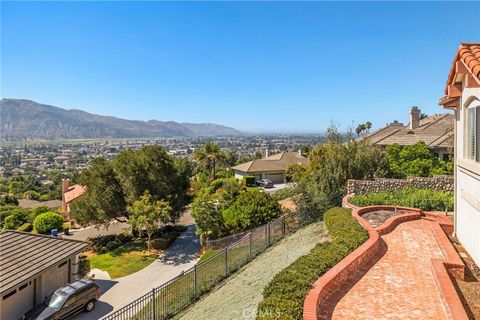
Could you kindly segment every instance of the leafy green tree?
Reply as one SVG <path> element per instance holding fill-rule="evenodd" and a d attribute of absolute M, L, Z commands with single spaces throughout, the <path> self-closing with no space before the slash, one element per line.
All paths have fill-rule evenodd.
<path fill-rule="evenodd" d="M 172 209 L 167 201 L 163 200 L 155 200 L 147 191 L 141 197 L 128 207 L 129 217 L 128 222 L 135 228 L 139 230 L 145 230 L 147 234 L 147 250 L 150 251 L 152 247 L 151 240 L 153 233 L 162 225 L 174 221 L 174 217 L 172 215 Z"/>
<path fill-rule="evenodd" d="M 194 159 L 200 163 L 209 173 L 209 181 L 215 180 L 216 176 L 216 170 L 218 165 L 225 162 L 225 155 L 219 146 L 214 143 L 210 141 L 207 141 L 202 148 L 195 149 L 194 154 Z"/>
<path fill-rule="evenodd" d="M 64 219 L 60 214 L 53 212 L 46 212 L 41 214 L 36 217 L 33 223 L 34 229 L 38 232 L 43 234 L 47 234 L 53 229 L 59 229 L 63 227 Z"/>
<path fill-rule="evenodd" d="M 423 141 L 420 141 L 410 146 L 401 146 L 397 144 L 389 145 L 387 148 L 387 152 L 389 163 L 389 171 L 388 176 L 394 178 L 405 178 L 409 176 L 415 176 L 428 177 L 437 174 L 453 174 L 453 164 L 449 161 L 443 161 L 434 156 Z"/>
<path fill-rule="evenodd" d="M 301 181 L 302 178 L 306 171 L 306 167 L 300 164 L 296 163 L 295 163 L 288 166 L 286 172 L 286 176 L 288 181 L 297 182 Z"/>
<path fill-rule="evenodd" d="M 267 193 L 256 190 L 242 192 L 233 204 L 221 213 L 228 229 L 233 232 L 238 232 L 256 227 L 263 224 L 267 223 L 277 217 L 278 217 L 281 211 L 278 202 L 267 194 Z"/>
<path fill-rule="evenodd" d="M 10 215 L 5 218 L 4 228 L 6 229 L 15 230 L 25 223 L 27 221 L 28 213 L 26 210 L 13 210 Z"/>
<path fill-rule="evenodd" d="M 153 145 L 144 147 L 137 151 L 128 150 L 121 153 L 114 159 L 113 163 L 116 175 L 122 187 L 123 193 L 125 194 L 127 203 L 131 204 L 139 198 L 148 190 L 153 197 L 166 200 L 177 215 L 182 211 L 188 200 L 187 193 L 189 186 L 189 180 L 192 169 L 187 162 L 180 160 L 174 161 L 172 157 L 160 146 Z"/>
<path fill-rule="evenodd" d="M 23 197 L 26 199 L 35 200 L 39 200 L 40 198 L 40 193 L 37 192 L 33 190 L 28 190 L 23 193 Z"/>
<path fill-rule="evenodd" d="M 375 177 L 385 176 L 388 168 L 387 156 L 383 149 L 353 140 L 343 143 L 336 132 L 335 128 L 331 129 L 330 139 L 324 144 L 318 146 L 313 149 L 310 154 L 310 160 L 300 187 L 303 192 L 302 197 L 299 198 L 299 205 L 303 212 L 309 214 L 319 214 L 329 208 L 340 204 L 345 191 L 346 183 L 347 179 L 372 179 Z"/>
<path fill-rule="evenodd" d="M 104 158 L 95 158 L 92 162 L 89 168 L 83 171 L 80 177 L 80 183 L 86 187 L 86 193 L 72 204 L 71 211 L 77 222 L 83 225 L 92 224 L 103 224 L 108 225 L 112 219 L 120 221 L 124 221 L 128 214 L 126 210 L 127 205 L 121 184 L 117 178 L 111 162 L 108 161 Z"/>
<path fill-rule="evenodd" d="M 300 152 L 302 156 L 307 157 L 308 157 L 309 153 L 311 150 L 310 146 L 305 144 L 300 147 Z"/>
<path fill-rule="evenodd" d="M 202 242 L 209 238 L 217 238 L 223 236 L 226 232 L 226 228 L 223 221 L 222 212 L 224 205 L 222 197 L 217 194 L 212 194 L 205 192 L 198 195 L 192 203 L 192 216 L 194 217 L 196 224 L 196 232 L 201 238 Z"/>

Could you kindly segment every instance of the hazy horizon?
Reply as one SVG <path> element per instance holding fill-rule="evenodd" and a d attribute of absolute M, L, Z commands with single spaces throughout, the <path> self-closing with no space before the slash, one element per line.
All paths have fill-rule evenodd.
<path fill-rule="evenodd" d="M 462 41 L 477 41 L 480 37 L 480 4 L 476 2 L 357 2 L 305 2 L 301 3 L 283 2 L 202 2 L 196 3 L 144 2 L 9 2 L 1 1 L 1 97 L 26 99 L 67 109 L 79 109 L 90 113 L 130 119 L 222 124 L 244 132 L 289 133 L 322 133 L 333 120 L 344 129 L 368 121 L 372 122 L 375 130 L 395 120 L 406 123 L 411 106 L 418 105 L 425 114 L 446 113 L 437 103 L 441 97 L 453 56 Z M 462 20 L 463 28 L 452 28 L 445 21 Z"/>

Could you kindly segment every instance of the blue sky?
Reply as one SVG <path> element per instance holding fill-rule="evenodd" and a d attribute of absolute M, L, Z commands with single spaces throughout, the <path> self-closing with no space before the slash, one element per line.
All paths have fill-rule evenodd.
<path fill-rule="evenodd" d="M 187 122 L 216 122 L 244 130 L 288 132 L 322 132 L 332 120 L 345 126 L 369 121 L 378 127 L 396 119 L 407 122 L 410 106 L 417 105 L 426 113 L 444 112 L 438 105 L 452 60 L 460 42 L 480 42 L 480 2 L 474 2 L 249 2 L 30 2 L 1 2 L 1 97 L 6 98 L 23 98 L 70 109 L 77 108 L 89 112 L 131 119 L 151 119 Z"/>

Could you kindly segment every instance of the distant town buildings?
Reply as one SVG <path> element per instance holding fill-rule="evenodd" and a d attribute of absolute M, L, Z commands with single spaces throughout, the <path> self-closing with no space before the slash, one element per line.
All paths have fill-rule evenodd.
<path fill-rule="evenodd" d="M 455 119 L 454 115 L 446 114 L 427 116 L 422 117 L 421 110 L 417 107 L 412 107 L 409 116 L 410 120 L 408 125 L 394 121 L 385 127 L 378 130 L 365 136 L 366 141 L 372 144 L 380 146 L 386 146 L 394 144 L 398 144 L 402 146 L 412 145 L 420 141 L 425 142 L 430 150 L 439 158 L 443 160 L 448 160 L 449 156 L 453 153 L 454 125 Z"/>

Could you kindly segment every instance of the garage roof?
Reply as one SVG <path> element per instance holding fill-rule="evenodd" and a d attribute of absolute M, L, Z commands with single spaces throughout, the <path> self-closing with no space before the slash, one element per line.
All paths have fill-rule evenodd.
<path fill-rule="evenodd" d="M 0 232 L 0 295 L 4 294 L 20 285 L 24 282 L 33 278 L 55 265 L 83 251 L 90 246 L 88 243 L 80 241 L 16 231 L 8 230 Z"/>

